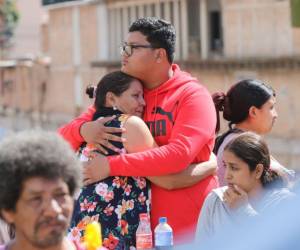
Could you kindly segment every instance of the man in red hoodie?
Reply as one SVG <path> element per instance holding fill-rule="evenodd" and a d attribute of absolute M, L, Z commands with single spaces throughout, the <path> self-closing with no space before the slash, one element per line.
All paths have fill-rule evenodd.
<path fill-rule="evenodd" d="M 197 80 L 181 70 L 177 65 L 173 63 L 175 48 L 175 28 L 169 23 L 160 19 L 147 17 L 136 20 L 130 27 L 126 40 L 122 48 L 122 71 L 141 80 L 144 86 L 144 95 L 146 103 L 144 119 L 152 133 L 159 147 L 144 152 L 105 157 L 96 157 L 85 169 L 86 184 L 111 176 L 159 176 L 181 172 L 191 163 L 207 161 L 213 148 L 216 123 L 215 109 L 209 92 Z M 187 188 L 172 190 L 167 190 L 152 184 L 152 196 L 151 223 L 153 227 L 157 224 L 159 216 L 166 216 L 174 232 L 175 244 L 193 238 L 200 210 L 207 194 L 218 185 L 217 181 L 214 176 L 210 176 Z M 60 128 L 59 132 L 76 148 L 85 140 L 95 141 L 96 136 L 95 131 L 101 131 L 98 142 L 109 146 L 108 142 L 104 142 L 103 137 L 107 139 L 115 139 L 108 133 L 113 131 L 103 130 L 103 121 L 90 122 L 94 111 L 92 107 L 88 111 L 64 127 Z"/>

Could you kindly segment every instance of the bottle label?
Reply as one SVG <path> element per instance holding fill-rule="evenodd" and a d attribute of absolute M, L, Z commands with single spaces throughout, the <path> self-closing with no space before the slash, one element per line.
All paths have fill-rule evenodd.
<path fill-rule="evenodd" d="M 173 233 L 169 231 L 167 232 L 159 232 L 155 233 L 155 246 L 172 246 L 173 244 Z"/>
<path fill-rule="evenodd" d="M 136 248 L 139 249 L 151 249 L 153 245 L 152 242 L 152 234 L 137 234 L 136 237 Z"/>

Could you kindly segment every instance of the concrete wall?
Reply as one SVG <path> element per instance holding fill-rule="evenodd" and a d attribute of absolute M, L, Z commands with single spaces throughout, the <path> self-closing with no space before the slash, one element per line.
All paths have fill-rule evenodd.
<path fill-rule="evenodd" d="M 99 51 L 99 38 L 96 36 L 101 28 L 97 22 L 97 4 L 88 4 L 84 5 L 72 5 L 65 7 L 49 9 L 49 22 L 47 27 L 49 40 L 47 45 L 49 49 L 48 54 L 52 57 L 51 75 L 52 83 L 49 91 L 56 94 L 58 100 L 54 103 L 48 103 L 49 112 L 73 113 L 85 106 L 86 101 L 84 93 L 85 86 L 91 83 L 98 81 L 99 76 L 93 72 L 90 67 L 90 63 L 98 59 Z M 267 58 L 272 57 L 291 56 L 300 53 L 300 34 L 299 29 L 292 29 L 290 22 L 290 8 L 289 1 L 261 0 L 262 1 L 234 0 L 221 0 L 223 21 L 224 47 L 224 58 L 241 58 L 258 57 Z"/>
<path fill-rule="evenodd" d="M 52 57 L 51 76 L 51 83 L 49 95 L 56 96 L 56 102 L 50 100 L 47 104 L 49 112 L 58 113 L 65 113 L 74 114 L 85 105 L 87 101 L 84 93 L 85 87 L 89 84 L 98 82 L 98 74 L 93 71 L 90 66 L 91 61 L 97 60 L 97 18 L 95 5 L 83 5 L 52 9 L 49 11 L 49 18 L 48 31 L 49 41 L 48 45 L 49 49 L 48 54 Z"/>
<path fill-rule="evenodd" d="M 224 61 L 221 67 L 210 62 L 196 62 L 192 65 L 185 62 L 182 66 L 200 79 L 208 88 L 212 92 L 219 90 L 226 90 L 239 79 L 247 77 L 259 78 L 268 82 L 274 87 L 278 94 L 277 103 L 277 108 L 279 115 L 278 121 L 268 139 L 275 156 L 285 164 L 300 169 L 297 163 L 300 157 L 300 131 L 297 127 L 300 121 L 300 103 L 297 93 L 299 93 L 300 62 L 278 62 L 278 57 L 300 55 L 300 34 L 299 29 L 292 29 L 290 23 L 290 10 L 289 1 L 261 0 L 221 0 L 223 13 L 224 55 Z M 44 49 L 52 60 L 50 69 L 45 74 L 47 82 L 47 90 L 44 96 L 39 99 L 43 101 L 44 126 L 51 125 L 53 129 L 70 119 L 92 103 L 83 92 L 88 84 L 97 84 L 98 80 L 111 68 L 103 67 L 91 68 L 91 62 L 97 60 L 99 55 L 99 47 L 97 33 L 101 27 L 97 27 L 97 4 L 82 4 L 65 7 L 48 9 L 49 22 L 43 33 L 47 39 Z M 236 60 L 251 57 L 259 57 L 268 58 L 273 57 L 276 62 L 270 62 L 265 65 L 256 60 L 245 67 Z M 0 100 L 8 102 L 16 98 L 5 95 Z M 22 97 L 22 107 L 30 106 L 26 98 Z M 30 96 L 29 91 L 24 91 L 24 95 Z M 232 67 L 230 58 L 234 58 Z M 120 67 L 116 63 L 115 68 Z M 222 130 L 226 128 L 225 123 Z"/>
<path fill-rule="evenodd" d="M 298 94 L 300 90 L 299 82 L 300 76 L 300 68 L 264 68 L 260 69 L 246 68 L 238 69 L 234 68 L 224 69 L 200 69 L 196 67 L 186 68 L 186 69 L 199 78 L 210 91 L 212 93 L 216 91 L 223 91 L 226 93 L 230 86 L 242 78 L 254 77 L 267 82 L 275 89 L 277 95 L 276 102 L 276 108 L 279 116 L 270 134 L 266 137 L 271 149 L 272 154 L 284 164 L 295 169 L 300 169 L 299 163 L 300 157 L 300 131 L 298 125 L 300 122 L 300 103 Z M 228 130 L 227 122 L 222 119 L 222 114 L 221 112 L 222 127 L 222 131 Z"/>
<path fill-rule="evenodd" d="M 41 51 L 40 31 L 40 27 L 44 19 L 46 14 L 45 10 L 41 7 L 41 1 L 37 0 L 18 0 L 16 2 L 17 6 L 20 16 L 19 22 L 15 31 L 14 41 L 14 45 L 10 53 L 10 57 L 14 58 L 27 56 L 30 55 L 38 55 Z"/>
<path fill-rule="evenodd" d="M 293 33 L 291 25 L 291 18 L 290 1 L 264 0 L 222 0 L 224 45 L 224 53 L 225 57 L 230 58 L 261 57 L 271 57 L 294 56 L 296 52 L 299 56 L 299 45 L 293 44 Z"/>

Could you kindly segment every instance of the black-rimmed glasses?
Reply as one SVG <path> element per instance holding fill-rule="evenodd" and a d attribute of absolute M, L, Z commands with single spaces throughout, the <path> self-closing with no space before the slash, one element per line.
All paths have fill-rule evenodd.
<path fill-rule="evenodd" d="M 128 57 L 132 55 L 133 53 L 133 49 L 140 48 L 155 48 L 151 45 L 141 45 L 129 44 L 125 44 L 121 46 L 120 49 L 121 54 L 125 53 Z"/>

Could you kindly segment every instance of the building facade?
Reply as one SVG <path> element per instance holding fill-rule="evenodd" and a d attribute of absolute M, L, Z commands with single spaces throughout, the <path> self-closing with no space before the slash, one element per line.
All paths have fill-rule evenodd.
<path fill-rule="evenodd" d="M 277 106 L 279 117 L 272 133 L 268 138 L 271 147 L 276 157 L 286 164 L 295 168 L 300 157 L 300 130 L 296 129 L 300 119 L 297 115 L 300 111 L 300 102 L 297 96 L 299 88 L 298 79 L 300 79 L 300 29 L 297 24 L 297 1 L 291 0 L 77 0 L 73 1 L 53 0 L 43 0 L 44 8 L 49 17 L 48 23 L 44 28 L 45 53 L 51 57 L 50 79 L 44 99 L 44 111 L 50 119 L 66 120 L 84 110 L 91 102 L 84 93 L 85 87 L 89 84 L 96 84 L 101 77 L 108 71 L 119 68 L 120 64 L 119 48 L 126 35 L 130 23 L 137 18 L 147 16 L 157 16 L 170 21 L 174 24 L 177 32 L 177 44 L 175 60 L 187 71 L 198 77 L 201 81 L 211 92 L 227 90 L 233 83 L 244 78 L 258 78 L 270 83 L 277 91 Z M 224 130 L 227 124 L 223 124 Z"/>

